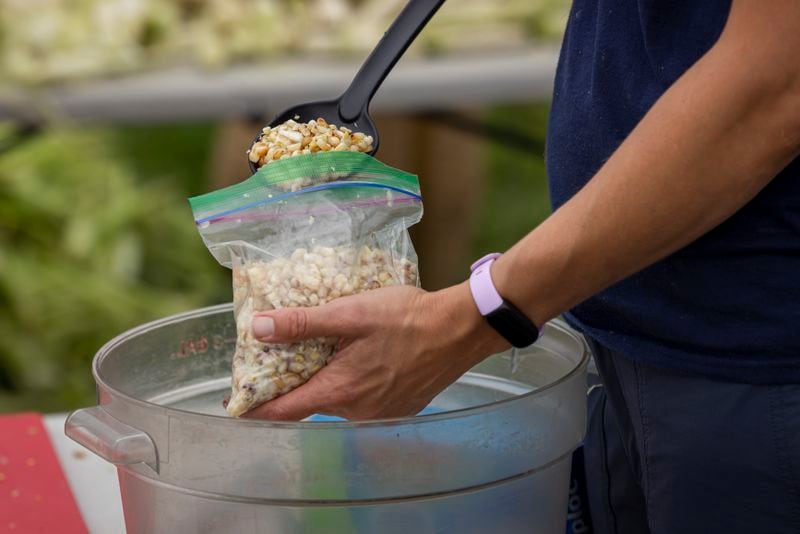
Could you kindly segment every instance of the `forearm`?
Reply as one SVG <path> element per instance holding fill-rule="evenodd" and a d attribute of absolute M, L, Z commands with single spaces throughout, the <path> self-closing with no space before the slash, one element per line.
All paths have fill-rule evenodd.
<path fill-rule="evenodd" d="M 608 286 L 683 247 L 726 219 L 756 195 L 800 150 L 800 77 L 797 72 L 797 47 L 785 57 L 774 57 L 768 42 L 766 51 L 748 48 L 754 44 L 724 33 L 718 44 L 667 91 L 586 187 L 497 261 L 492 272 L 499 292 L 517 304 L 539 325 Z M 734 12 L 729 26 L 738 23 Z"/>

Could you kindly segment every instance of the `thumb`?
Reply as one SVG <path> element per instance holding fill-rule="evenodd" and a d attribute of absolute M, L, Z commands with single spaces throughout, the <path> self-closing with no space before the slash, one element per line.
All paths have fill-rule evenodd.
<path fill-rule="evenodd" d="M 319 382 L 313 379 L 291 391 L 259 406 L 242 415 L 243 418 L 279 421 L 298 421 L 317 413 L 322 407 L 322 402 L 326 397 L 324 389 L 320 392 Z"/>
<path fill-rule="evenodd" d="M 350 298 L 346 297 L 336 302 L 309 308 L 288 308 L 255 314 L 252 325 L 254 337 L 260 341 L 273 343 L 284 342 L 295 342 L 307 339 L 325 337 L 351 337 L 359 333 L 361 323 L 355 310 L 355 305 L 347 302 Z"/>

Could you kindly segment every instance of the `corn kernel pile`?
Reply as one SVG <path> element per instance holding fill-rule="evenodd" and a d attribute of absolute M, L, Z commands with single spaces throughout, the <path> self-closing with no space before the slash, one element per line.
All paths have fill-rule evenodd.
<path fill-rule="evenodd" d="M 255 339 L 252 333 L 252 323 L 255 313 L 279 308 L 322 305 L 336 298 L 386 286 L 401 284 L 417 285 L 417 265 L 405 258 L 397 259 L 387 252 L 377 248 L 344 246 L 340 247 L 314 247 L 310 250 L 299 248 L 289 256 L 267 260 L 249 261 L 234 267 L 233 282 L 238 337 L 233 362 L 232 394 L 226 406 L 228 413 L 237 417 L 259 405 L 291 390 L 305 382 L 321 369 L 334 354 L 336 339 L 316 339 L 290 344 L 265 344 Z"/>
<path fill-rule="evenodd" d="M 321 118 L 304 123 L 291 119 L 276 127 L 264 127 L 258 141 L 253 144 L 247 152 L 249 160 L 259 167 L 272 162 L 303 154 L 310 154 L 329 151 L 348 151 L 370 153 L 373 149 L 374 138 L 361 132 L 353 132 L 347 128 L 328 123 Z"/>

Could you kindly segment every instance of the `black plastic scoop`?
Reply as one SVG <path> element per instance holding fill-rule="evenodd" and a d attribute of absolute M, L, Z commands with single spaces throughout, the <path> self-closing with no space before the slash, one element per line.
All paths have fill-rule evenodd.
<path fill-rule="evenodd" d="M 373 137 L 373 148 L 370 154 L 374 155 L 377 151 L 379 144 L 378 132 L 369 114 L 369 104 L 380 85 L 409 46 L 445 0 L 410 0 L 406 6 L 368 57 L 349 86 L 339 98 L 334 100 L 313 102 L 292 107 L 277 115 L 269 125 L 273 127 L 292 119 L 303 122 L 321 118 L 340 127 L 344 126 L 355 132 L 360 132 Z M 250 167 L 254 173 L 258 168 L 256 163 L 249 161 Z M 259 131 L 253 142 L 257 142 L 263 133 Z"/>

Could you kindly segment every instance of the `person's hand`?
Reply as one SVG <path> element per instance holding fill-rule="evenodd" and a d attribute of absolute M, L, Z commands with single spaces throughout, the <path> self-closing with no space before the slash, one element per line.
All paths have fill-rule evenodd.
<path fill-rule="evenodd" d="M 282 309 L 258 314 L 253 321 L 254 334 L 262 341 L 271 343 L 290 342 L 319 337 L 339 338 L 339 349 L 331 361 L 304 385 L 247 413 L 244 417 L 277 420 L 299 420 L 316 413 L 338 416 L 353 420 L 408 416 L 417 414 L 441 391 L 482 359 L 510 347 L 480 316 L 474 304 L 467 283 L 437 292 L 430 293 L 410 286 L 389 287 L 335 300 L 319 307 Z"/>

